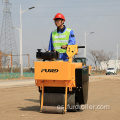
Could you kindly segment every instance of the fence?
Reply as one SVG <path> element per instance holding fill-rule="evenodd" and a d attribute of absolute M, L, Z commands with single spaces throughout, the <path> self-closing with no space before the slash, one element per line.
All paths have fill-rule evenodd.
<path fill-rule="evenodd" d="M 0 79 L 10 79 L 19 78 L 20 77 L 20 73 L 0 73 Z M 23 75 L 23 77 L 34 78 L 34 73 L 30 72 L 24 72 Z"/>

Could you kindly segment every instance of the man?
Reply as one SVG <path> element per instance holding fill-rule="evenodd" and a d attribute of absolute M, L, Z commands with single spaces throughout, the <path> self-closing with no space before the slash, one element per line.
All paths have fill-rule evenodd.
<path fill-rule="evenodd" d="M 64 61 L 68 61 L 67 57 L 68 57 L 66 53 L 67 46 L 70 45 L 74 45 L 76 41 L 75 42 L 75 38 L 73 30 L 69 29 L 71 28 L 66 28 L 65 24 L 64 26 L 65 19 L 64 15 L 60 13 L 57 13 L 53 19 L 57 28 L 57 29 L 52 32 L 50 37 L 49 48 L 48 50 L 51 51 L 51 50 L 58 51 L 59 53 L 59 58 Z"/>

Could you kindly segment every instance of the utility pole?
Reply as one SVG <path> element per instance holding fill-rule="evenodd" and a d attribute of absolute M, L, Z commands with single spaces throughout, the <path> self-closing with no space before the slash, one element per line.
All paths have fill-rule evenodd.
<path fill-rule="evenodd" d="M 118 43 L 117 45 L 117 66 L 116 64 L 118 70 Z"/>
<path fill-rule="evenodd" d="M 87 51 L 86 46 L 86 38 L 89 34 L 93 34 L 95 32 L 86 33 L 86 31 L 84 35 L 85 37 L 85 42 L 84 55 L 85 59 L 86 57 L 86 49 Z"/>
<path fill-rule="evenodd" d="M 28 53 L 28 68 L 30 68 L 30 55 Z"/>
<path fill-rule="evenodd" d="M 20 6 L 20 26 L 19 30 L 20 34 L 19 32 L 20 36 L 20 58 L 21 72 L 21 77 L 23 77 L 23 65 L 22 52 L 22 13 L 23 13 L 36 7 L 31 7 L 23 11 L 21 9 L 21 4 Z"/>

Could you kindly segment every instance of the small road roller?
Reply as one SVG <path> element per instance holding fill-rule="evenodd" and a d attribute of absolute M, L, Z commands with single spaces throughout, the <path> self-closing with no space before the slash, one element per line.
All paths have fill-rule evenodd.
<path fill-rule="evenodd" d="M 84 48 L 84 46 L 72 45 L 68 45 L 66 52 L 66 53 L 68 56 L 68 61 L 63 61 L 59 59 L 59 53 L 54 51 L 52 51 L 42 52 L 41 49 L 38 49 L 38 51 L 36 54 L 37 61 L 35 61 L 35 67 L 34 65 L 35 71 L 35 84 L 38 86 L 40 94 L 40 111 L 44 113 L 59 113 L 63 114 L 67 112 L 65 111 L 76 111 L 80 110 L 81 103 L 82 104 L 86 104 L 88 99 L 88 95 L 89 77 L 89 67 L 87 66 L 83 66 L 82 63 L 74 62 L 73 63 L 73 59 L 74 55 L 77 55 L 79 47 L 80 48 Z"/>

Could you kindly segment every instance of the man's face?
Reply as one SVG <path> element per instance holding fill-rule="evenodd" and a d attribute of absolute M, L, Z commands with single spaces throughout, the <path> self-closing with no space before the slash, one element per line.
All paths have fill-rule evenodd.
<path fill-rule="evenodd" d="M 59 27 L 64 23 L 64 20 L 62 20 L 59 18 L 58 18 L 54 20 L 56 26 Z"/>

